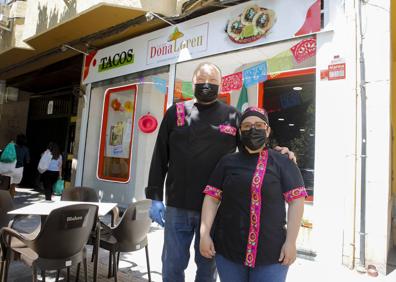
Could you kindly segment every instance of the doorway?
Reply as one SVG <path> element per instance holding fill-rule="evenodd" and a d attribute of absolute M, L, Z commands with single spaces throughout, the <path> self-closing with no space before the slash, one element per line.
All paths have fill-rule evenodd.
<path fill-rule="evenodd" d="M 271 138 L 272 146 L 278 145 L 290 148 L 296 155 L 299 169 L 300 169 L 308 195 L 305 201 L 305 208 L 303 220 L 298 241 L 298 247 L 300 251 L 310 254 L 314 254 L 314 249 L 312 245 L 311 235 L 313 226 L 312 219 L 314 200 L 314 175 L 315 135 L 315 68 L 302 70 L 286 72 L 272 76 L 267 80 L 259 85 L 259 106 L 264 107 L 268 112 L 270 125 L 272 129 L 272 136 Z"/>

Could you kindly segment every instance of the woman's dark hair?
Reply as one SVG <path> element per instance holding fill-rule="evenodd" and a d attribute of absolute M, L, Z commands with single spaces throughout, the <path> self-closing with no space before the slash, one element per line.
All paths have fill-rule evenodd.
<path fill-rule="evenodd" d="M 16 144 L 19 146 L 25 146 L 27 143 L 27 139 L 25 135 L 23 134 L 18 134 L 16 138 Z"/>
<path fill-rule="evenodd" d="M 56 160 L 58 159 L 60 155 L 60 151 L 59 147 L 56 143 L 52 142 L 50 142 L 48 146 L 48 151 L 49 149 L 53 157 L 52 159 Z"/>

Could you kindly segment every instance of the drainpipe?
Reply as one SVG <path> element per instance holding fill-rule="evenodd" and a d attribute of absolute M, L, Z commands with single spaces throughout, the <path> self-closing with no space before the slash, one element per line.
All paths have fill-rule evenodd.
<path fill-rule="evenodd" d="M 365 269 L 365 258 L 366 236 L 366 227 L 365 223 L 366 215 L 366 174 L 367 144 L 367 127 L 366 104 L 366 88 L 365 59 L 364 55 L 363 46 L 364 37 L 362 23 L 362 0 L 360 0 L 358 6 L 359 27 L 360 41 L 359 45 L 360 59 L 360 77 L 361 111 L 361 201 L 360 224 L 360 241 L 359 264 L 359 269 Z"/>

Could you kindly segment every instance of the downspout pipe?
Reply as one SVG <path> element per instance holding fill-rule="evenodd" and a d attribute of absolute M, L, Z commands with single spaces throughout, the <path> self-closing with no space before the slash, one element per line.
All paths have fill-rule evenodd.
<path fill-rule="evenodd" d="M 360 74 L 361 118 L 361 186 L 361 195 L 360 230 L 360 242 L 359 263 L 359 267 L 365 269 L 365 265 L 366 255 L 365 251 L 366 245 L 366 170 L 367 148 L 367 130 L 366 95 L 366 81 L 365 60 L 363 46 L 364 37 L 362 23 L 362 4 L 363 0 L 359 0 L 358 10 L 359 22 L 359 31 L 360 37 L 359 50 L 360 56 L 359 60 L 360 64 Z"/>

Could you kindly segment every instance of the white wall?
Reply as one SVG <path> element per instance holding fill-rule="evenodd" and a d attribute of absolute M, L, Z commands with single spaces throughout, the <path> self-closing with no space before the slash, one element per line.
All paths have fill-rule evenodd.
<path fill-rule="evenodd" d="M 165 100 L 165 94 L 159 92 L 152 84 L 146 83 L 140 84 L 139 79 L 134 79 L 129 79 L 109 85 L 92 88 L 90 109 L 89 113 L 86 149 L 82 185 L 92 187 L 103 192 L 103 201 L 112 201 L 124 206 L 131 202 L 145 198 L 144 189 L 147 185 L 149 167 L 158 129 L 152 133 L 148 134 L 141 132 L 138 126 L 138 119 L 149 111 L 160 123 L 162 119 Z M 131 171 L 131 179 L 129 183 L 123 184 L 99 180 L 96 176 L 97 169 L 99 141 L 104 93 L 107 88 L 123 85 L 131 84 L 138 83 L 138 89 L 135 113 L 132 150 Z M 163 72 L 154 76 L 168 80 L 168 74 Z M 153 75 L 149 75 L 144 78 L 144 82 L 150 82 Z"/>

